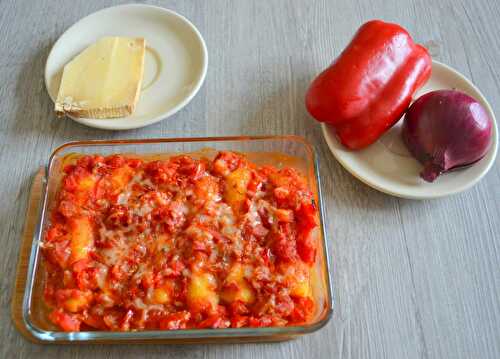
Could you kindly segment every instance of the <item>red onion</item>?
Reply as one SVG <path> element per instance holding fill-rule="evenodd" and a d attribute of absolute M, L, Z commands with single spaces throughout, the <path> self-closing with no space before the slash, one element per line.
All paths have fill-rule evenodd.
<path fill-rule="evenodd" d="M 487 152 L 490 145 L 492 133 L 492 121 L 484 107 L 473 98 L 462 92 L 453 90 L 439 90 L 424 94 L 414 102 L 406 112 L 403 127 L 403 139 L 413 156 L 423 164 L 424 168 L 420 175 L 425 181 L 432 182 L 441 174 L 455 168 L 470 165 L 480 160 Z"/>

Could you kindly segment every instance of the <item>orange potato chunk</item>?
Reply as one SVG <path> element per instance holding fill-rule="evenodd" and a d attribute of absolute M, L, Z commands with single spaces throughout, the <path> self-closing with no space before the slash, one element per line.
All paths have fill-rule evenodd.
<path fill-rule="evenodd" d="M 238 300 L 247 303 L 253 303 L 255 300 L 255 294 L 253 289 L 248 283 L 244 277 L 244 266 L 237 262 L 231 269 L 228 274 L 225 281 L 225 287 L 221 294 L 221 299 L 226 302 L 230 303 Z"/>
<path fill-rule="evenodd" d="M 70 230 L 69 234 L 70 238 L 70 245 L 71 253 L 69 261 L 69 265 L 77 261 L 88 258 L 89 253 L 92 248 L 94 243 L 94 239 L 93 230 L 90 221 L 87 217 L 83 217 L 79 218 L 74 218 L 69 221 Z"/>
<path fill-rule="evenodd" d="M 209 312 L 215 310 L 219 302 L 219 298 L 215 290 L 217 286 L 215 277 L 209 273 L 204 273 L 192 272 L 191 279 L 188 285 L 187 300 L 189 308 L 195 311 L 204 312 Z"/>
<path fill-rule="evenodd" d="M 238 168 L 226 177 L 226 184 L 224 194 L 224 198 L 226 201 L 232 208 L 235 213 L 241 212 L 241 208 L 244 201 L 246 199 L 247 187 L 251 179 L 251 173 L 249 169 L 245 168 Z"/>

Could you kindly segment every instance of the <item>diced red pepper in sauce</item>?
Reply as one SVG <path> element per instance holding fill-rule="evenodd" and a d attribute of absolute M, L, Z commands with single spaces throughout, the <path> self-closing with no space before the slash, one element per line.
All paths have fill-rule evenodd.
<path fill-rule="evenodd" d="M 43 248 L 47 274 L 44 292 L 45 303 L 51 308 L 49 319 L 63 331 L 96 330 L 126 331 L 135 330 L 173 330 L 195 328 L 232 328 L 300 325 L 311 319 L 316 305 L 311 290 L 310 271 L 316 259 L 318 215 L 304 177 L 293 168 L 258 167 L 241 154 L 227 151 L 218 153 L 213 160 L 196 158 L 185 155 L 152 161 L 115 155 L 105 157 L 97 155 L 80 157 L 65 166 L 60 188 L 51 215 L 51 224 L 45 233 Z"/>

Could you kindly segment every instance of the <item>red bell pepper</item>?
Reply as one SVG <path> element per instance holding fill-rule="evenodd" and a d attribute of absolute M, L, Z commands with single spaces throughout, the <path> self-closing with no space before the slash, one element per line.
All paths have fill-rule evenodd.
<path fill-rule="evenodd" d="M 310 114 L 317 120 L 334 126 L 337 136 L 344 145 L 351 149 L 361 149 L 371 144 L 400 119 L 410 104 L 412 95 L 429 79 L 431 72 L 431 58 L 425 48 L 413 42 L 408 32 L 399 25 L 373 20 L 362 25 L 350 43 L 337 59 L 312 82 L 306 94 L 306 106 Z"/>

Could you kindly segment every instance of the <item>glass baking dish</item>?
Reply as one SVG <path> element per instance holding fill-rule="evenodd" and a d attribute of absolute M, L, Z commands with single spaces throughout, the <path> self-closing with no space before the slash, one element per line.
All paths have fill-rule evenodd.
<path fill-rule="evenodd" d="M 295 136 L 258 136 L 252 137 L 169 138 L 136 140 L 102 140 L 71 142 L 56 148 L 49 159 L 46 170 L 39 220 L 35 229 L 28 268 L 22 311 L 23 321 L 29 333 L 37 340 L 43 342 L 99 342 L 103 343 L 130 342 L 195 343 L 210 342 L 242 342 L 281 341 L 318 330 L 328 322 L 332 313 L 332 301 L 326 231 L 324 226 L 323 209 L 318 168 L 318 160 L 313 148 L 305 139 Z M 320 215 L 319 246 L 316 264 L 313 269 L 312 286 L 317 308 L 313 318 L 308 324 L 299 326 L 252 328 L 168 330 L 119 332 L 103 331 L 61 332 L 47 318 L 47 309 L 43 301 L 43 264 L 39 245 L 49 220 L 49 214 L 62 174 L 62 159 L 69 154 L 130 154 L 147 157 L 167 157 L 175 154 L 188 153 L 194 156 L 212 157 L 219 150 L 230 150 L 245 153 L 251 160 L 260 165 L 291 166 L 301 170 L 306 177 L 315 198 Z"/>

